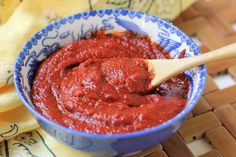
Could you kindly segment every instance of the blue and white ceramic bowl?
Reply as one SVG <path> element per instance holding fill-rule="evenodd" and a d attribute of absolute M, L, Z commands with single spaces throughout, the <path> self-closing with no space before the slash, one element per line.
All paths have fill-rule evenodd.
<path fill-rule="evenodd" d="M 166 139 L 178 129 L 188 114 L 193 108 L 199 99 L 203 91 L 206 77 L 206 67 L 202 66 L 194 68 L 185 72 L 186 77 L 190 78 L 190 90 L 188 96 L 188 103 L 183 111 L 173 118 L 158 126 L 148 129 L 131 133 L 114 135 L 98 134 L 93 134 L 79 131 L 75 131 L 64 127 L 49 120 L 36 111 L 32 103 L 30 93 L 32 80 L 39 64 L 47 57 L 59 49 L 67 45 L 84 37 L 89 37 L 91 33 L 100 29 L 105 29 L 110 32 L 117 31 L 124 31 L 128 29 L 141 34 L 147 34 L 153 40 L 164 47 L 170 54 L 174 58 L 178 58 L 182 50 L 186 49 L 186 57 L 198 55 L 200 52 L 194 42 L 183 32 L 168 22 L 156 17 L 140 12 L 125 10 L 108 10 L 97 10 L 85 12 L 66 17 L 52 23 L 47 26 L 34 35 L 25 45 L 21 51 L 17 59 L 14 71 L 14 80 L 17 91 L 21 99 L 25 105 L 35 117 L 42 128 L 49 134 L 58 140 L 76 149 L 94 154 L 97 156 L 120 156 L 139 152 L 160 142 Z"/>

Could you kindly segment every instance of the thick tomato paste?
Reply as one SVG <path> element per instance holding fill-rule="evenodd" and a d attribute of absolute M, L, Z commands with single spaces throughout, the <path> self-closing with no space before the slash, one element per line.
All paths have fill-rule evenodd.
<path fill-rule="evenodd" d="M 186 98 L 188 91 L 188 80 L 181 74 L 172 78 L 155 89 L 151 91 L 147 90 L 151 80 L 151 76 L 147 71 L 147 66 L 142 59 L 166 58 L 170 58 L 168 54 L 158 45 L 150 41 L 147 36 L 135 34 L 127 30 L 126 32 L 117 34 L 111 34 L 97 33 L 88 39 L 82 39 L 63 48 L 46 59 L 39 67 L 33 81 L 32 90 L 32 96 L 33 102 L 39 112 L 50 120 L 72 129 L 77 130 L 96 133 L 117 134 L 137 131 L 152 127 L 164 122 L 178 114 L 185 106 L 187 102 Z"/>

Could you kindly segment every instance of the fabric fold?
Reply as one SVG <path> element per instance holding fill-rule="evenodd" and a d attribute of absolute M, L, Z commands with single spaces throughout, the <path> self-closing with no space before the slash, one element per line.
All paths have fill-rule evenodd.
<path fill-rule="evenodd" d="M 18 5 L 20 4 L 21 0 L 1 0 L 0 3 L 0 25 L 6 22 L 12 14 Z"/>
<path fill-rule="evenodd" d="M 5 112 L 15 108 L 16 107 L 23 105 L 20 99 L 19 98 L 17 93 L 13 84 L 7 86 L 5 86 L 1 88 L 0 89 L 0 115 L 3 112 Z"/>

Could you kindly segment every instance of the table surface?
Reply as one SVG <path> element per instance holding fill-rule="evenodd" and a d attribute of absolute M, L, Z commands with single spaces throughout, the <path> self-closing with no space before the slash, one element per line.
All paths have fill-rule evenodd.
<path fill-rule="evenodd" d="M 162 143 L 135 156 L 136 157 L 140 157 L 144 156 L 149 157 L 236 157 L 236 59 L 231 59 L 208 64 L 207 65 L 208 71 L 206 88 L 200 100 L 181 128 L 171 137 Z M 199 0 L 180 15 L 173 23 L 188 34 L 197 44 L 203 53 L 205 53 L 232 43 L 236 41 L 236 0 Z"/>

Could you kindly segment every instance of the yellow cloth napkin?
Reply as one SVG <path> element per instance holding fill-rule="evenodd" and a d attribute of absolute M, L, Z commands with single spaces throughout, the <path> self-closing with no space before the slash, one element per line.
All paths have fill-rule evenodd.
<path fill-rule="evenodd" d="M 10 16 L 11 16 L 17 6 L 19 5 L 20 1 L 21 0 L 9 0 L 3 1 L 5 0 L 0 0 L 0 25 L 6 22 Z"/>
<path fill-rule="evenodd" d="M 123 0 L 53 0 L 0 0 L 0 157 L 10 156 L 25 157 L 31 156 L 46 157 L 54 157 L 75 156 L 86 157 L 91 155 L 74 150 L 58 142 L 43 131 L 39 126 L 31 114 L 22 104 L 18 97 L 13 84 L 13 67 L 17 56 L 24 43 L 37 31 L 51 22 L 59 18 L 72 14 L 92 9 L 111 8 L 126 8 L 145 12 L 159 16 L 166 19 L 171 20 L 177 16 L 182 11 L 196 0 L 129 0 L 131 1 Z"/>

